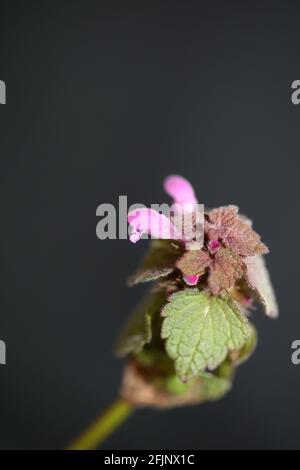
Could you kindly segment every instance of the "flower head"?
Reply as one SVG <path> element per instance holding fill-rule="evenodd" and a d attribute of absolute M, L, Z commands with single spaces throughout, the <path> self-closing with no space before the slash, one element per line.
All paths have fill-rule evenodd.
<path fill-rule="evenodd" d="M 267 315 L 275 317 L 279 313 L 273 289 L 262 256 L 268 252 L 268 248 L 261 240 L 259 235 L 253 230 L 251 222 L 244 216 L 239 214 L 238 207 L 234 205 L 224 206 L 205 212 L 202 224 L 197 224 L 197 200 L 191 184 L 184 178 L 180 176 L 168 176 L 164 182 L 164 189 L 173 198 L 175 215 L 165 216 L 151 209 L 138 209 L 128 214 L 128 220 L 132 230 L 130 239 L 133 243 L 140 239 L 143 233 L 150 234 L 153 238 L 173 240 L 178 242 L 160 246 L 160 253 L 154 248 L 154 255 L 150 253 L 150 267 L 148 256 L 144 272 L 140 270 L 133 280 L 132 284 L 162 277 L 172 277 L 190 286 L 198 285 L 200 289 L 208 290 L 214 295 L 218 295 L 224 291 L 239 291 L 238 298 L 243 305 L 251 307 L 253 298 L 257 298 L 264 304 Z M 201 243 L 197 242 L 200 230 L 202 233 Z M 177 214 L 186 216 L 181 218 Z"/>
<path fill-rule="evenodd" d="M 156 239 L 180 240 L 185 243 L 189 244 L 196 241 L 196 236 L 199 235 L 199 224 L 197 225 L 200 219 L 196 199 L 193 188 L 189 182 L 184 178 L 180 176 L 173 175 L 166 178 L 164 182 L 164 188 L 169 195 L 173 198 L 173 204 L 170 209 L 169 217 L 149 208 L 138 208 L 128 213 L 128 222 L 131 228 L 130 241 L 135 243 L 142 238 L 143 234 L 147 234 Z M 201 248 L 198 243 L 197 247 Z"/>

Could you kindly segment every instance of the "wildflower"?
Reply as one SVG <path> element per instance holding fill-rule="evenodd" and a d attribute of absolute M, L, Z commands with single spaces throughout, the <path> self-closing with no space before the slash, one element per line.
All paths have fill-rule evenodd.
<path fill-rule="evenodd" d="M 267 315 L 275 317 L 278 313 L 278 308 L 272 286 L 262 255 L 268 253 L 268 249 L 259 236 L 252 228 L 252 223 L 244 216 L 239 214 L 237 206 L 233 205 L 219 207 L 206 212 L 204 223 L 199 225 L 195 221 L 195 213 L 197 209 L 197 200 L 191 184 L 185 179 L 179 176 L 168 176 L 164 182 L 164 189 L 173 199 L 176 214 L 190 215 L 189 224 L 182 226 L 184 219 L 162 215 L 152 209 L 138 209 L 128 214 L 128 220 L 132 230 L 130 238 L 132 242 L 138 241 L 145 232 L 153 237 L 164 240 L 164 244 L 158 241 L 146 259 L 142 268 L 131 278 L 130 283 L 144 282 L 162 277 L 174 277 L 178 279 L 181 273 L 183 282 L 189 286 L 201 285 L 201 289 L 208 290 L 214 295 L 218 295 L 224 291 L 233 291 L 239 282 L 243 285 L 242 294 L 239 286 L 239 296 L 242 304 L 251 307 L 253 299 L 257 299 L 264 305 Z M 200 230 L 203 230 L 202 243 L 196 245 Z"/>
<path fill-rule="evenodd" d="M 131 228 L 130 241 L 136 243 L 145 233 L 156 239 L 167 239 L 180 240 L 185 243 L 190 249 L 190 242 L 199 243 L 193 247 L 201 248 L 202 244 L 202 239 L 199 226 L 200 216 L 194 191 L 190 183 L 182 177 L 174 175 L 166 178 L 164 182 L 164 188 L 169 195 L 173 198 L 173 204 L 171 208 L 169 217 L 154 210 L 149 208 L 139 208 L 132 211 L 128 214 L 128 221 Z"/>

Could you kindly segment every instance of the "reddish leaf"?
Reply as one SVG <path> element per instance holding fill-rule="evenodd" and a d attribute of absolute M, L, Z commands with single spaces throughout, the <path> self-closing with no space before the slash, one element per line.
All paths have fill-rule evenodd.
<path fill-rule="evenodd" d="M 177 262 L 175 266 L 181 270 L 184 276 L 202 275 L 207 267 L 211 264 L 212 260 L 210 257 L 208 252 L 201 250 L 188 250 Z"/>
<path fill-rule="evenodd" d="M 236 280 L 240 279 L 243 275 L 245 270 L 245 266 L 240 257 L 227 248 L 220 248 L 215 255 L 214 259 L 210 267 L 210 272 L 208 280 L 208 284 L 212 294 L 216 295 L 220 293 L 223 289 L 228 289 L 234 284 Z"/>
<path fill-rule="evenodd" d="M 209 221 L 206 222 L 206 234 L 210 240 L 216 240 L 221 239 L 224 245 L 240 256 L 253 256 L 257 254 L 264 254 L 268 252 L 268 248 L 261 242 L 260 237 L 252 228 L 248 221 L 239 217 L 238 214 L 238 208 L 235 206 L 226 206 L 211 210 L 209 214 Z"/>

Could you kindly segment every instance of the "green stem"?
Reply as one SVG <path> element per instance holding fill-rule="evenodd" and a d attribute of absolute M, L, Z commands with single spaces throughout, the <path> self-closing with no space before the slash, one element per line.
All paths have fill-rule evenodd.
<path fill-rule="evenodd" d="M 68 450 L 89 450 L 98 448 L 110 434 L 112 434 L 129 416 L 134 410 L 134 406 L 124 399 L 119 398 L 85 431 L 75 440 L 71 444 L 68 448 Z"/>

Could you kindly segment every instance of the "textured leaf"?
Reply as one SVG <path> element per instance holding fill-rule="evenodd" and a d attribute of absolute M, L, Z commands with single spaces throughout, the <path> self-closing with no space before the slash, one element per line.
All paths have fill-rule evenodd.
<path fill-rule="evenodd" d="M 207 235 L 210 240 L 215 239 L 221 239 L 225 245 L 237 254 L 241 256 L 253 256 L 259 254 L 264 254 L 268 252 L 268 248 L 261 242 L 260 237 L 252 228 L 248 220 L 244 216 L 240 217 L 238 215 L 238 208 L 235 206 L 227 206 L 214 209 L 208 214 L 209 219 L 206 223 L 206 229 Z"/>
<path fill-rule="evenodd" d="M 175 362 L 176 370 L 181 379 L 185 381 L 197 376 L 206 369 L 213 370 L 218 367 L 230 351 L 242 348 L 250 332 L 248 321 L 228 295 L 212 296 L 196 289 L 186 289 L 172 295 L 162 311 L 162 316 L 165 317 L 162 328 L 162 338 L 166 339 L 166 351 Z"/>
<path fill-rule="evenodd" d="M 207 267 L 211 264 L 212 260 L 210 257 L 208 252 L 201 250 L 190 250 L 185 253 L 176 263 L 176 267 L 181 270 L 184 276 L 198 275 L 202 275 Z"/>
<path fill-rule="evenodd" d="M 116 346 L 116 354 L 121 357 L 131 353 L 137 353 L 142 350 L 145 345 L 151 341 L 152 337 L 152 325 L 153 319 L 156 314 L 159 315 L 159 311 L 165 300 L 165 292 L 159 291 L 154 293 L 149 293 L 136 309 L 121 333 Z"/>
<path fill-rule="evenodd" d="M 278 315 L 278 307 L 275 295 L 268 270 L 267 269 L 263 256 L 253 256 L 245 259 L 245 263 L 247 267 L 247 271 L 246 278 L 250 287 L 256 294 L 259 300 L 262 304 L 264 306 L 265 312 L 269 317 L 276 318 Z"/>
<path fill-rule="evenodd" d="M 243 275 L 245 270 L 245 266 L 243 262 L 240 257 L 227 248 L 220 248 L 216 253 L 213 261 L 210 267 L 210 272 L 208 280 L 208 284 L 211 291 L 215 295 L 220 293 L 224 289 L 229 289 L 233 285 L 236 280 L 240 279 Z"/>
<path fill-rule="evenodd" d="M 216 240 L 225 238 L 228 234 L 232 227 L 235 223 L 237 219 L 238 215 L 238 207 L 233 205 L 224 206 L 211 210 L 208 215 L 209 217 L 209 221 L 206 226 L 208 237 L 211 240 L 215 239 Z"/>
<path fill-rule="evenodd" d="M 174 268 L 172 267 L 163 267 L 159 268 L 145 269 L 140 269 L 136 271 L 136 273 L 129 277 L 128 280 L 128 286 L 132 287 L 133 286 L 140 283 L 148 282 L 156 280 L 163 277 L 166 277 L 173 272 Z"/>
<path fill-rule="evenodd" d="M 250 328 L 250 335 L 247 339 L 246 342 L 242 348 L 238 350 L 233 351 L 230 355 L 231 360 L 237 365 L 239 365 L 245 362 L 251 356 L 255 349 L 257 344 L 257 333 L 255 327 L 250 323 L 249 322 Z"/>
<path fill-rule="evenodd" d="M 224 243 L 229 247 L 235 252 L 241 256 L 251 256 L 260 254 L 264 254 L 268 253 L 268 249 L 265 244 L 261 243 L 260 237 L 251 227 L 248 223 L 238 220 L 232 228 L 232 229 L 224 240 Z"/>
<path fill-rule="evenodd" d="M 159 278 L 168 276 L 175 268 L 175 263 L 179 256 L 180 257 L 183 252 L 183 246 L 178 242 L 166 240 L 153 240 L 150 246 L 149 252 L 143 260 L 141 268 L 136 271 L 128 280 L 128 285 L 132 286 L 139 283 L 151 281 Z"/>
<path fill-rule="evenodd" d="M 206 251 L 202 250 L 188 251 L 177 261 L 176 265 L 182 272 L 184 276 L 201 276 L 205 271 L 208 266 L 209 268 L 208 284 L 212 293 L 216 295 L 225 289 L 229 289 L 235 282 L 243 276 L 245 270 L 245 266 L 241 258 L 237 254 L 233 253 L 230 249 L 221 247 L 216 252 L 213 257 Z"/>

